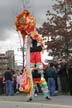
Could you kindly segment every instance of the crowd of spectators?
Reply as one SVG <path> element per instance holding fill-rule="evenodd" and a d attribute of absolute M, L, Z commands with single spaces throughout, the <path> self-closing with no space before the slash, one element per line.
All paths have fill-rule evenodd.
<path fill-rule="evenodd" d="M 66 61 L 63 57 L 63 59 L 58 59 L 60 60 L 49 63 L 45 70 L 45 76 L 47 83 L 48 81 L 48 86 L 51 93 L 52 91 L 51 95 L 55 95 L 56 90 L 57 91 L 62 93 L 63 94 L 69 94 L 69 92 L 71 96 L 72 94 L 72 85 L 71 87 L 72 81 L 72 56 L 70 56 Z"/>
<path fill-rule="evenodd" d="M 60 92 L 64 95 L 68 94 L 72 95 L 72 56 L 70 56 L 67 60 L 63 59 L 59 59 L 58 61 L 52 61 L 49 63 L 48 64 L 44 69 L 44 76 L 47 82 L 49 91 L 51 96 L 53 96 L 58 95 L 55 93 L 59 92 L 58 93 Z M 8 95 L 12 96 L 16 93 L 19 93 L 20 80 L 22 75 L 22 70 L 20 73 L 19 70 L 17 70 L 15 71 L 8 68 L 7 69 L 3 76 L 1 74 L 0 77 L 0 94 L 5 94 L 7 97 Z M 40 89 L 39 86 L 38 88 Z"/>
<path fill-rule="evenodd" d="M 19 70 L 14 71 L 13 69 L 9 69 L 9 66 L 6 71 L 5 70 L 3 77 L 1 74 L 0 79 L 0 93 L 1 95 L 4 94 L 7 96 L 12 96 L 16 93 L 20 92 L 19 91 L 20 79 L 22 78 L 20 78 L 22 74 L 22 70 L 20 73 Z"/>

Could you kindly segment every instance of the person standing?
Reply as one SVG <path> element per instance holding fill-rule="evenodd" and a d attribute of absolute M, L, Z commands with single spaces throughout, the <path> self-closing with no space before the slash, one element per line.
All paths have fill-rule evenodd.
<path fill-rule="evenodd" d="M 55 95 L 56 87 L 55 83 L 56 75 L 56 70 L 53 63 L 51 63 L 50 62 L 49 67 L 47 67 L 46 71 L 48 79 L 48 86 L 50 94 L 50 96 L 55 96 L 56 94 Z"/>
<path fill-rule="evenodd" d="M 4 74 L 5 86 L 5 92 L 6 96 L 10 96 L 14 94 L 13 86 L 12 73 L 10 69 L 8 67 L 6 71 Z"/>
<path fill-rule="evenodd" d="M 71 97 L 72 95 L 72 57 L 69 58 L 68 66 L 68 70 L 69 82 L 69 89 Z"/>
<path fill-rule="evenodd" d="M 67 61 L 64 59 L 62 59 L 60 65 L 60 69 L 58 73 L 60 80 L 61 88 L 61 92 L 66 95 L 68 92 L 68 74 L 67 69 L 68 65 L 67 67 Z"/>
<path fill-rule="evenodd" d="M 4 91 L 3 86 L 3 77 L 0 73 L 0 95 L 3 94 Z"/>
<path fill-rule="evenodd" d="M 32 44 L 30 48 L 30 65 L 31 69 L 35 69 L 33 73 L 32 71 L 33 77 L 33 83 L 35 88 L 38 82 L 39 86 L 40 85 L 42 92 L 44 96 L 47 100 L 50 100 L 49 94 L 48 87 L 47 83 L 44 77 L 44 67 L 42 66 L 44 66 L 42 62 L 41 53 L 43 51 L 43 47 L 37 40 L 33 39 L 32 40 Z M 35 90 L 34 89 L 34 91 L 35 91 Z"/>

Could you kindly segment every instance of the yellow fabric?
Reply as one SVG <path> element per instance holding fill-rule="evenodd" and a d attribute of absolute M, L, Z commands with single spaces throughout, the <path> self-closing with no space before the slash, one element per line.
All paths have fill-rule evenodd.
<path fill-rule="evenodd" d="M 36 33 L 34 30 L 32 33 L 31 31 L 31 35 L 33 38 Z"/>
<path fill-rule="evenodd" d="M 23 91 L 22 92 L 25 90 L 21 87 L 20 86 L 19 91 Z"/>
<path fill-rule="evenodd" d="M 44 79 L 39 82 L 42 84 L 46 83 L 45 79 Z"/>

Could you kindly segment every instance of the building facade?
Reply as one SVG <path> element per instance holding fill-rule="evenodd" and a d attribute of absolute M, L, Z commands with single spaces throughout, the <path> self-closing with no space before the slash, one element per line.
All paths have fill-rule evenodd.
<path fill-rule="evenodd" d="M 0 75 L 3 75 L 7 68 L 8 66 L 10 69 L 14 69 L 15 67 L 15 60 L 14 51 L 12 50 L 7 50 L 9 51 L 5 51 L 7 52 L 2 54 L 1 52 L 0 57 Z"/>
<path fill-rule="evenodd" d="M 10 50 L 6 51 L 6 56 L 8 59 L 8 66 L 10 69 L 14 69 L 15 67 L 15 61 L 14 50 Z"/>
<path fill-rule="evenodd" d="M 0 54 L 0 75 L 3 75 L 4 71 L 7 69 L 8 63 L 8 59 L 5 54 Z"/>

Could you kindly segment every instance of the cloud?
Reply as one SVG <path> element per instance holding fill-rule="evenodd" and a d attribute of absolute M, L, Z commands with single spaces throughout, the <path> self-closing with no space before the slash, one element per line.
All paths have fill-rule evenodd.
<path fill-rule="evenodd" d="M 50 5 L 51 7 L 52 0 L 0 0 L 0 40 L 2 40 L 8 37 L 4 35 L 5 32 L 8 28 L 10 30 L 15 29 L 15 24 L 14 26 L 16 15 L 23 10 L 23 7 L 25 3 L 26 8 L 29 8 L 34 16 L 35 16 L 37 20 L 37 24 L 39 27 L 44 20 L 45 20 L 45 16 L 46 12 L 50 7 L 51 9 Z"/>
<path fill-rule="evenodd" d="M 24 6 L 30 10 L 32 14 L 36 17 L 37 22 L 36 24 L 38 27 L 42 25 L 42 24 L 46 19 L 46 11 L 50 9 L 51 11 L 51 6 L 53 2 L 51 1 L 53 0 L 0 0 L 0 52 L 3 52 L 7 50 L 14 49 L 16 51 L 18 51 L 16 50 L 22 46 L 19 45 L 23 43 L 20 43 L 20 39 L 18 33 L 16 31 L 15 25 L 16 15 L 17 15 L 22 11 L 23 11 Z"/>

